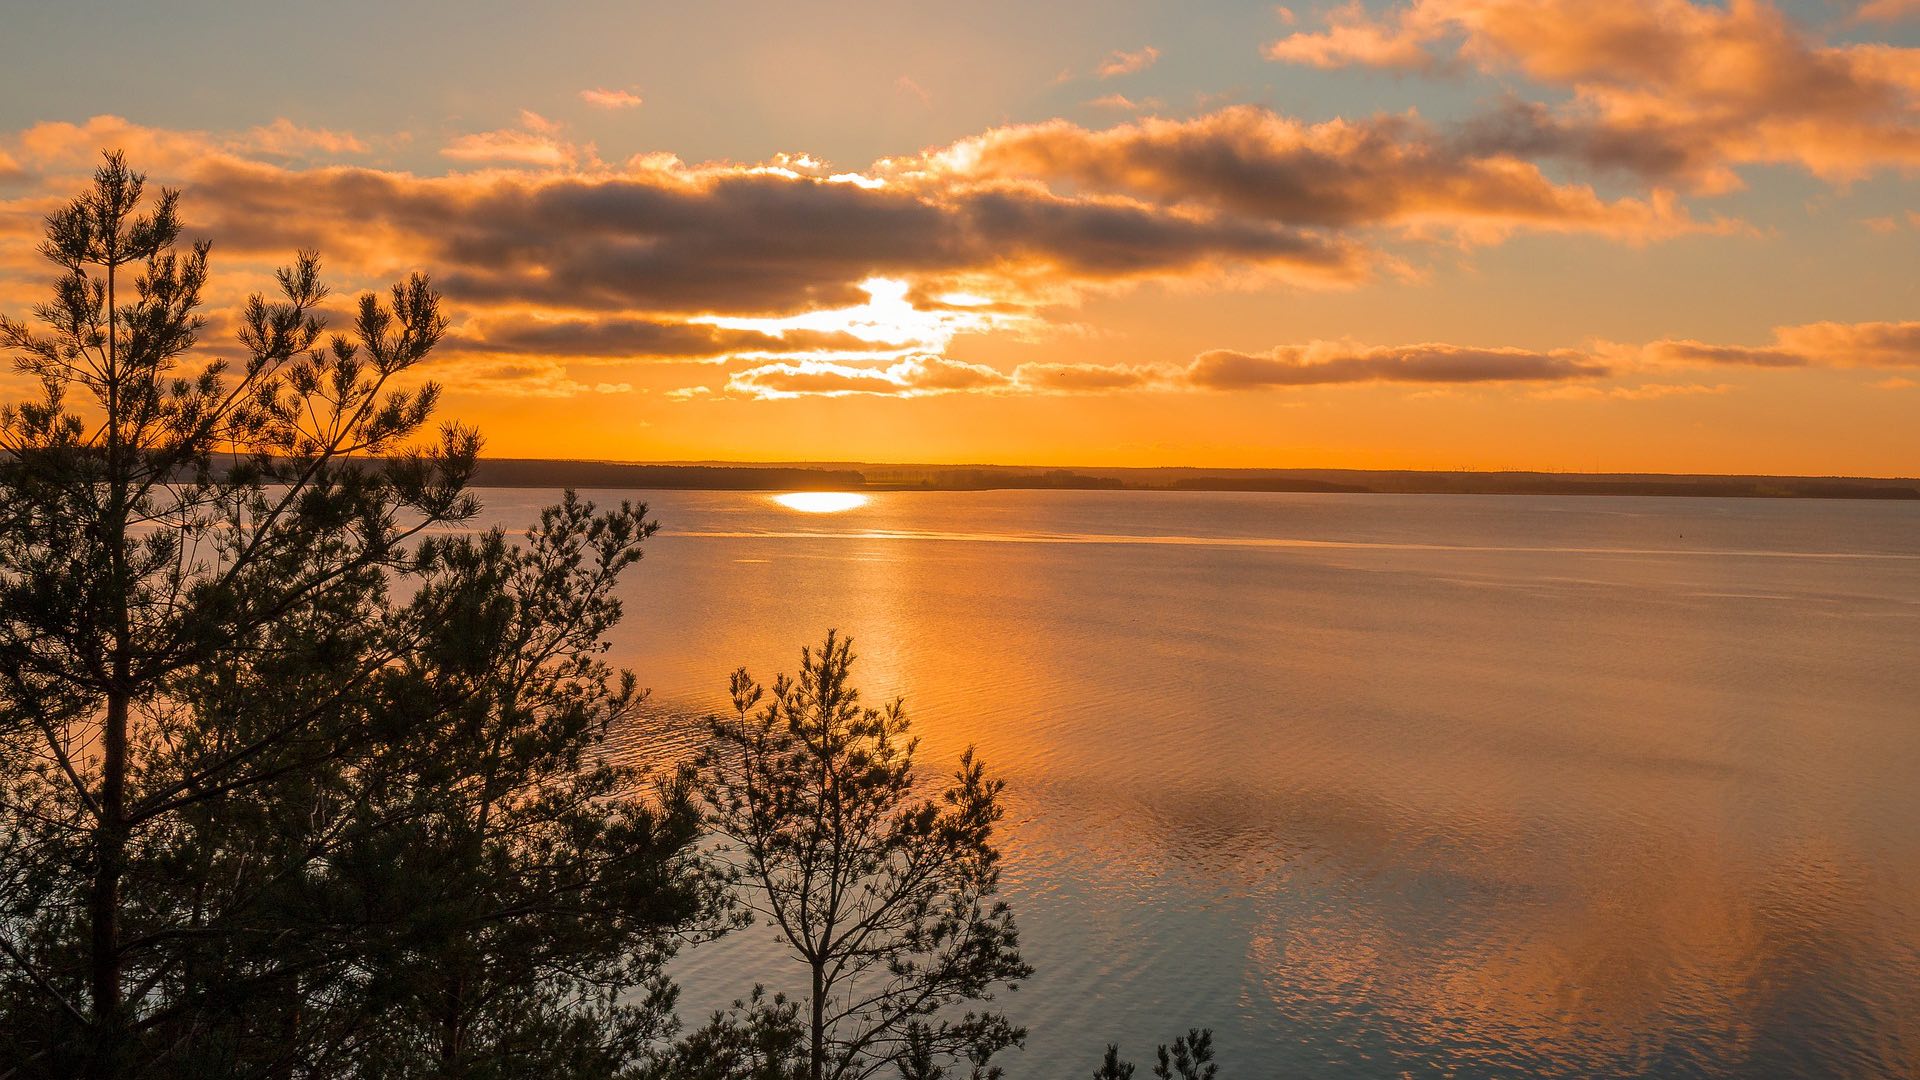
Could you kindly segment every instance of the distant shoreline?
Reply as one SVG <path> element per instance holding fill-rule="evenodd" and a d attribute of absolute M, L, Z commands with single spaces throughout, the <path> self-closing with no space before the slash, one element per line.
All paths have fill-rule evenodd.
<path fill-rule="evenodd" d="M 503 458 L 481 460 L 472 484 L 479 487 L 777 491 L 838 490 L 869 492 L 892 491 L 1075 490 L 1261 492 L 1380 494 L 1496 494 L 1920 500 L 1920 479 L 1896 478 L 1692 474 L 1497 472 L 1394 470 L 1140 468 L 1055 468 L 985 465 L 913 465 L 858 463 L 734 463 L 712 462 L 657 464 Z"/>

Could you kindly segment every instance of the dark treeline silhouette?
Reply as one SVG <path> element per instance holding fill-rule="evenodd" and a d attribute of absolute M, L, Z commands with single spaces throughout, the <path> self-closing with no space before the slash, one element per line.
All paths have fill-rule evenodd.
<path fill-rule="evenodd" d="M 850 643 L 834 634 L 770 689 L 734 675 L 735 715 L 713 721 L 710 746 L 695 762 L 614 764 L 605 750 L 616 726 L 641 722 L 636 678 L 607 664 L 607 633 L 627 613 L 615 593 L 655 528 L 642 504 L 598 508 L 568 491 L 520 536 L 474 528 L 480 437 L 454 424 L 428 434 L 440 389 L 413 374 L 445 330 L 440 298 L 422 275 L 358 300 L 344 332 L 327 334 L 318 255 L 304 251 L 240 311 L 236 359 L 197 358 L 209 245 L 179 249 L 178 193 L 157 195 L 113 153 L 85 193 L 49 217 L 42 251 L 60 275 L 30 321 L 0 320 L 0 343 L 39 392 L 0 411 L 0 1078 L 604 1078 L 710 1080 L 991 1077 L 1025 1032 L 988 1003 L 1030 975 L 998 883 L 1001 786 L 969 752 L 945 786 L 922 782 L 902 705 L 860 705 Z M 688 1031 L 664 967 L 677 951 L 726 932 L 771 932 L 797 962 L 793 972 L 745 973 L 738 1003 Z M 1162 1053 L 1159 1075 L 1212 1076 L 1210 1038 L 1196 1031 Z"/>
<path fill-rule="evenodd" d="M 1920 480 L 1835 477 L 1520 472 L 1143 468 L 1042 469 L 1017 466 L 884 465 L 852 463 L 813 465 L 723 464 L 641 464 L 608 462 L 486 458 L 479 461 L 471 481 L 478 486 L 564 488 L 747 490 L 1005 490 L 1010 489 L 1504 495 L 1553 495 L 1920 500 Z"/>

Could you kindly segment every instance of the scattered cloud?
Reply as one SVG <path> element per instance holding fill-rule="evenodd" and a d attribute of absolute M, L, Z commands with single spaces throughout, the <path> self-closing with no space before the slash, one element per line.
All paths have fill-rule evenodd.
<path fill-rule="evenodd" d="M 591 157 L 591 149 L 583 150 L 565 138 L 564 126 L 528 109 L 520 112 L 521 127 L 514 129 L 501 129 L 457 136 L 441 149 L 442 156 L 462 162 L 496 162 L 511 165 L 558 169 L 573 166 Z"/>
<path fill-rule="evenodd" d="M 1892 22 L 1920 15 L 1920 0 L 1868 0 L 1856 10 L 1853 19 L 1857 22 Z"/>
<path fill-rule="evenodd" d="M 860 283 L 879 277 L 908 281 L 936 294 L 943 283 L 979 278 L 994 286 L 993 299 L 1017 300 L 1031 292 L 1215 272 L 1222 266 L 1254 267 L 1297 279 L 1337 283 L 1363 276 L 1369 255 L 1353 240 L 1267 221 L 1173 212 L 1129 201 L 1058 195 L 1035 187 L 985 184 L 909 189 L 841 174 L 817 177 L 780 165 L 681 167 L 663 164 L 621 171 L 528 173 L 502 172 L 426 177 L 368 169 L 287 170 L 223 158 L 199 163 L 191 170 L 209 228 L 230 246 L 277 251 L 373 235 L 366 254 L 439 267 L 447 289 L 467 301 L 552 305 L 581 309 L 784 314 L 862 302 Z M 529 158 L 537 166 L 554 160 L 543 152 Z"/>
<path fill-rule="evenodd" d="M 1772 344 L 1763 346 L 1713 345 L 1687 340 L 1662 340 L 1643 347 L 1642 355 L 1652 363 L 1691 365 L 1716 364 L 1781 368 L 1802 367 L 1920 367 L 1920 322 L 1876 322 L 1854 323 L 1822 322 L 1774 328 Z"/>
<path fill-rule="evenodd" d="M 1694 220 L 1670 193 L 1656 191 L 1646 198 L 1605 199 L 1587 185 L 1555 183 L 1536 166 L 1509 155 L 1469 150 L 1410 114 L 1309 123 L 1243 104 L 1189 119 L 1146 119 L 1093 130 L 1061 120 L 998 128 L 915 158 L 884 163 L 897 175 L 926 182 L 965 180 L 1038 181 L 1162 204 L 1199 206 L 1242 219 L 1338 229 L 1387 224 L 1414 232 L 1438 230 L 1462 238 L 1496 240 L 1512 231 L 1591 232 L 1642 240 L 1713 227 Z"/>
<path fill-rule="evenodd" d="M 262 154 L 289 158 L 367 153 L 370 148 L 365 140 L 350 133 L 300 126 L 283 117 L 268 124 L 250 129 L 242 138 L 244 144 Z"/>
<path fill-rule="evenodd" d="M 554 360 L 531 360 L 513 363 L 465 364 L 455 368 L 439 365 L 436 376 L 459 387 L 462 392 L 477 392 L 508 397 L 544 398 L 569 398 L 589 394 L 617 394 L 633 392 L 632 384 L 606 382 L 588 383 L 570 378 L 565 364 Z"/>
<path fill-rule="evenodd" d="M 217 238 L 222 255 L 259 267 L 300 247 L 325 248 L 333 276 L 356 287 L 429 266 L 461 316 L 441 361 L 464 388 L 540 397 L 629 392 L 631 383 L 586 379 L 582 367 L 645 362 L 714 363 L 727 373 L 721 386 L 688 389 L 759 398 L 829 395 L 1086 394 L 1384 384 L 1582 387 L 1619 400 L 1716 391 L 1680 381 L 1614 386 L 1634 366 L 1920 367 L 1920 322 L 1820 323 L 1780 327 L 1760 346 L 1667 339 L 1640 346 L 1540 351 L 1433 343 L 1387 346 L 1318 341 L 1253 352 L 1214 349 L 1181 364 L 1025 363 L 1005 370 L 948 355 L 962 335 L 1039 331 L 1088 291 L 1250 274 L 1316 286 L 1356 283 L 1398 257 L 1383 244 L 1445 238 L 1490 242 L 1513 231 L 1582 232 L 1635 241 L 1718 226 L 1694 220 L 1669 193 L 1611 199 L 1409 114 L 1311 124 L 1247 105 L 1180 120 L 1144 119 L 1096 129 L 1061 121 L 998 128 L 942 148 L 848 172 L 804 154 L 780 154 L 758 163 L 688 163 L 662 152 L 611 165 L 569 140 L 565 125 L 528 111 L 514 128 L 460 136 L 442 153 L 473 168 L 431 177 L 356 164 L 295 164 L 295 159 L 362 154 L 369 139 L 280 121 L 231 134 L 153 129 L 113 117 L 36 126 L 0 140 L 0 173 L 25 194 L 0 201 L 0 231 L 25 251 L 50 198 L 72 188 L 106 146 L 122 147 L 160 182 L 188 185 L 192 231 Z"/>
<path fill-rule="evenodd" d="M 578 95 L 585 103 L 596 108 L 611 110 L 618 110 L 636 108 L 643 104 L 643 98 L 629 89 L 590 88 L 581 90 Z"/>
<path fill-rule="evenodd" d="M 1023 394 L 1097 394 L 1140 391 L 1265 391 L 1364 384 L 1397 384 L 1423 388 L 1420 392 L 1471 385 L 1506 384 L 1532 388 L 1527 396 L 1548 400 L 1637 401 L 1730 394 L 1737 386 L 1726 382 L 1621 382 L 1638 367 L 1789 367 L 1920 366 L 1920 323 L 1817 324 L 1777 328 L 1777 347 L 1763 348 L 1664 340 L 1637 347 L 1599 344 L 1590 349 L 1537 350 L 1435 343 L 1386 346 L 1319 340 L 1254 352 L 1220 349 L 1204 351 L 1185 364 L 1025 363 L 1009 371 L 937 355 L 916 355 L 877 364 L 846 357 L 786 359 L 733 372 L 722 389 L 730 395 L 762 399 L 860 395 L 915 397 L 954 393 Z M 1915 385 L 1898 376 L 1875 385 L 1889 390 Z"/>
<path fill-rule="evenodd" d="M 930 107 L 933 102 L 932 95 L 916 81 L 907 75 L 900 75 L 895 83 L 896 88 L 908 94 L 917 100 L 921 105 Z"/>
<path fill-rule="evenodd" d="M 1270 59 L 1326 67 L 1360 65 L 1418 71 L 1476 70 L 1499 76 L 1514 71 L 1539 84 L 1569 91 L 1572 99 L 1557 107 L 1515 99 L 1482 120 L 1470 145 L 1481 151 L 1559 157 L 1686 182 L 1701 192 L 1739 188 L 1738 165 L 1792 163 L 1835 183 L 1854 180 L 1884 168 L 1920 168 L 1920 50 L 1881 44 L 1827 44 L 1762 0 L 1738 0 L 1726 6 L 1678 0 L 1624 0 L 1600 5 L 1583 0 L 1416 0 L 1376 16 L 1355 1 L 1328 12 L 1323 29 L 1291 33 L 1266 48 Z"/>
<path fill-rule="evenodd" d="M 1136 101 L 1118 93 L 1112 93 L 1085 102 L 1089 107 L 1111 109 L 1131 112 L 1156 111 L 1164 108 L 1166 103 L 1156 98 L 1148 98 Z"/>
<path fill-rule="evenodd" d="M 1261 354 L 1218 349 L 1198 355 L 1185 371 L 1185 379 L 1195 386 L 1213 389 L 1305 386 L 1364 382 L 1457 383 L 1546 381 L 1598 378 L 1610 374 L 1610 369 L 1596 358 L 1571 351 L 1540 352 L 1506 348 L 1476 348 L 1434 343 L 1389 347 L 1364 347 L 1345 342 L 1316 342 L 1303 346 L 1282 346 Z"/>
<path fill-rule="evenodd" d="M 1005 388 L 1011 384 L 1010 377 L 994 368 L 935 356 L 911 356 L 883 367 L 864 367 L 831 360 L 803 360 L 762 365 L 733 373 L 728 380 L 726 390 L 735 395 L 764 399 L 872 395 L 906 397 Z"/>
<path fill-rule="evenodd" d="M 1132 52 L 1117 50 L 1108 55 L 1096 68 L 1096 74 L 1101 80 L 1133 74 L 1148 69 L 1154 65 L 1161 54 L 1159 49 L 1150 45 Z"/>
<path fill-rule="evenodd" d="M 1144 389 L 1169 385 L 1177 376 L 1168 369 L 1144 365 L 1105 365 L 1090 363 L 1034 363 L 1020 364 L 1013 373 L 1013 383 L 1036 392 L 1087 393 Z"/>
<path fill-rule="evenodd" d="M 1851 323 L 1823 322 L 1776 328 L 1775 337 L 1784 348 L 1806 356 L 1810 363 L 1838 367 L 1920 367 L 1920 321 Z"/>

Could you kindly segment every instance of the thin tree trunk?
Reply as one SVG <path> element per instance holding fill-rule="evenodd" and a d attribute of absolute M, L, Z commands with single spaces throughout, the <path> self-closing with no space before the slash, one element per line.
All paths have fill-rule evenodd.
<path fill-rule="evenodd" d="M 101 1079 L 117 1075 L 123 1025 L 118 924 L 119 895 L 126 843 L 124 816 L 128 718 L 128 701 L 125 693 L 117 691 L 109 696 L 104 736 L 103 773 L 100 797 L 100 820 L 96 833 L 96 865 L 89 906 L 91 925 L 91 1005 L 95 1031 L 94 1076 Z"/>
<path fill-rule="evenodd" d="M 126 465 L 120 430 L 116 294 L 117 251 L 109 250 L 106 265 L 107 317 L 107 475 L 109 498 L 104 532 L 109 551 L 113 613 L 113 639 L 103 739 L 94 878 L 89 898 L 90 938 L 90 995 L 95 1035 L 90 1071 L 95 1080 L 110 1080 L 121 1072 L 125 1026 L 118 916 L 127 837 L 125 810 L 130 701 L 130 664 L 131 640 L 126 526 L 127 502 Z"/>
<path fill-rule="evenodd" d="M 812 967 L 810 1080 L 822 1080 L 825 1061 L 824 1030 L 825 991 L 824 962 L 816 959 Z"/>

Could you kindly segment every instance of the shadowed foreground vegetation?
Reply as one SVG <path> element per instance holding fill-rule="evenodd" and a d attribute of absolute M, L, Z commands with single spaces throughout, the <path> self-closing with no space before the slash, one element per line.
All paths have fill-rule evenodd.
<path fill-rule="evenodd" d="M 599 508 L 568 493 L 521 536 L 472 528 L 479 435 L 454 424 L 429 432 L 440 390 L 415 372 L 445 332 L 439 297 L 421 275 L 357 302 L 343 332 L 328 335 L 318 256 L 304 252 L 240 312 L 237 346 L 199 356 L 209 245 L 179 249 L 178 193 L 147 197 L 142 178 L 111 154 L 89 190 L 50 217 L 42 251 L 60 275 L 30 321 L 0 320 L 0 342 L 39 394 L 0 411 L 0 1077 L 523 1077 L 721 1080 L 990 1077 L 1026 1033 L 992 1002 L 1029 976 L 1010 909 L 997 898 L 1002 785 L 968 752 L 944 785 L 920 774 L 903 704 L 864 707 L 851 682 L 852 645 L 834 634 L 770 689 L 737 672 L 732 716 L 715 720 L 707 753 L 680 768 L 615 765 L 604 754 L 610 731 L 638 721 L 636 678 L 606 663 L 607 633 L 626 613 L 614 593 L 655 528 L 642 504 Z M 664 965 L 676 952 L 729 932 L 773 933 L 794 959 L 793 972 L 744 973 L 741 1002 L 694 1029 L 682 1025 Z M 1213 1077 L 1210 1036 L 1194 1031 L 1161 1051 L 1155 1076 Z M 1102 1078 L 1132 1075 L 1111 1047 L 1100 1070 Z M 790 999 L 754 981 L 804 988 Z"/>

